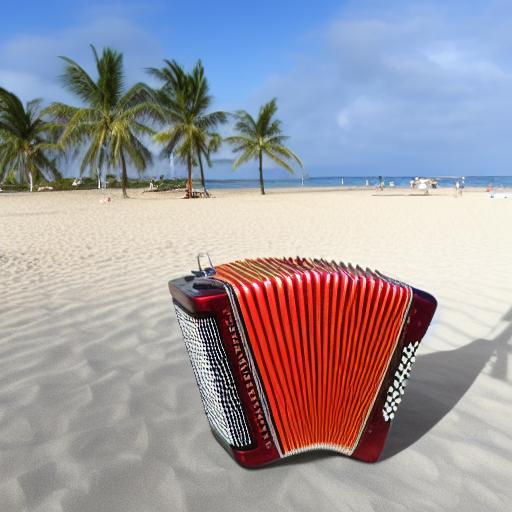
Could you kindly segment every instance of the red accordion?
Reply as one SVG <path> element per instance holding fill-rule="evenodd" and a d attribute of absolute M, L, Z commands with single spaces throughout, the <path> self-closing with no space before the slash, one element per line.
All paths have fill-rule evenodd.
<path fill-rule="evenodd" d="M 417 348 L 430 323 L 436 308 L 436 301 L 431 295 L 368 269 L 315 259 L 292 258 L 284 259 L 267 258 L 238 261 L 197 271 L 192 275 L 170 281 L 169 286 L 208 420 L 215 435 L 242 466 L 256 467 L 287 456 L 315 449 L 332 450 L 368 462 L 376 461 L 381 453 L 392 421 L 401 401 Z"/>

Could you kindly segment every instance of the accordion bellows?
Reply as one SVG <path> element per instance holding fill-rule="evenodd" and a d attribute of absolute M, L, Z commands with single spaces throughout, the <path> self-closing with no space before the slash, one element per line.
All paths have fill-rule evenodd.
<path fill-rule="evenodd" d="M 424 335 L 436 308 L 436 301 L 431 295 L 372 271 L 323 260 L 267 258 L 241 261 L 220 265 L 203 273 L 171 281 L 170 289 L 208 419 L 214 433 L 242 465 L 253 467 L 290 455 L 313 449 L 327 449 L 368 461 L 378 460 L 390 426 L 401 401 L 419 342 Z"/>

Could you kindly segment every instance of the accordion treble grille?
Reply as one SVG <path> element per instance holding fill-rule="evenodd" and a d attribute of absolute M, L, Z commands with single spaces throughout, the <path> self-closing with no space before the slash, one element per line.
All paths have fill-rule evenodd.
<path fill-rule="evenodd" d="M 380 389 L 399 339 L 412 296 L 411 288 L 401 283 L 392 282 L 375 274 L 325 261 L 264 259 L 235 262 L 217 267 L 216 279 L 229 283 L 235 291 L 251 348 L 257 365 L 283 453 L 289 454 L 315 447 L 325 447 L 351 455 L 356 446 Z"/>
<path fill-rule="evenodd" d="M 230 445 L 237 448 L 242 448 L 250 445 L 252 441 L 243 411 L 242 404 L 236 389 L 233 377 L 222 343 L 215 320 L 208 317 L 194 317 L 175 304 L 176 315 L 180 325 L 199 389 L 205 412 L 212 428 Z"/>

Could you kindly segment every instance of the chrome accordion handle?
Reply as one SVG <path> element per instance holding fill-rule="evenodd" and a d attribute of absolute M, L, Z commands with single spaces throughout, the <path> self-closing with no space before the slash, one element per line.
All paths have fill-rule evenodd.
<path fill-rule="evenodd" d="M 217 272 L 216 271 L 210 256 L 208 252 L 201 252 L 197 254 L 198 272 L 198 274 L 202 276 L 209 276 L 213 275 Z M 206 258 L 205 257 L 208 259 L 208 264 L 210 265 L 203 267 L 201 263 L 202 258 Z"/>

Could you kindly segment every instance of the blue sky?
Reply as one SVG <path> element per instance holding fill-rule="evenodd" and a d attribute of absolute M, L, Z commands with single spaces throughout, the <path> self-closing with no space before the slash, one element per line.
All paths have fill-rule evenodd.
<path fill-rule="evenodd" d="M 205 2 L 79 2 L 48 1 L 4 4 L 0 35 L 0 84 L 25 98 L 42 97 L 47 101 L 72 98 L 62 91 L 57 78 L 62 67 L 57 55 L 69 55 L 90 69 L 91 59 L 89 44 L 113 46 L 125 53 L 128 80 L 147 79 L 143 68 L 158 65 L 165 56 L 191 66 L 198 57 L 204 61 L 218 109 L 232 110 L 242 108 L 254 113 L 262 102 L 276 96 L 286 132 L 291 136 L 289 144 L 303 159 L 310 175 L 512 174 L 512 6 L 510 2 L 421 2 L 373 2 L 227 1 Z M 235 175 L 246 178 L 255 174 L 252 165 Z M 217 177 L 235 176 L 228 169 L 216 170 Z M 220 156 L 231 156 L 227 147 Z"/>

